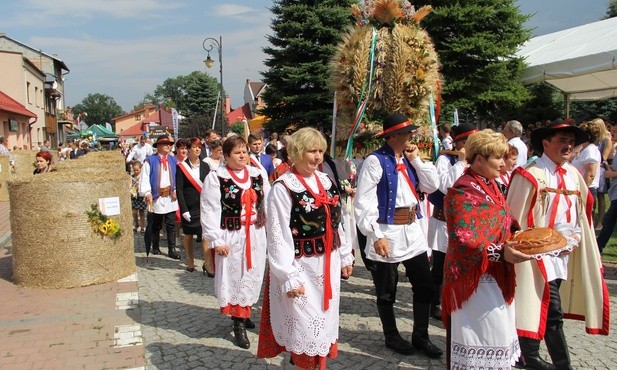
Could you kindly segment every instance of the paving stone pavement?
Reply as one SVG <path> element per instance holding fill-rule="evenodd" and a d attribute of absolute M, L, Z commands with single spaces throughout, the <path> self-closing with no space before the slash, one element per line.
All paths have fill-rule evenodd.
<path fill-rule="evenodd" d="M 295 369 L 289 362 L 288 354 L 267 360 L 256 358 L 261 301 L 253 307 L 253 320 L 257 325 L 257 329 L 249 330 L 250 349 L 244 350 L 234 345 L 231 319 L 220 314 L 213 288 L 214 280 L 202 274 L 199 268 L 193 273 L 186 272 L 184 262 L 169 259 L 164 255 L 152 256 L 146 261 L 142 238 L 138 237 L 135 242 L 138 269 L 140 314 L 135 317 L 141 325 L 148 369 Z M 342 284 L 341 313 L 339 340 L 339 357 L 328 360 L 328 369 L 445 369 L 445 359 L 430 359 L 418 354 L 407 356 L 399 355 L 385 348 L 381 327 L 374 302 L 372 282 L 360 259 L 351 278 Z M 573 367 L 577 369 L 617 369 L 617 344 L 615 311 L 617 299 L 614 295 L 611 299 L 611 336 L 594 336 L 585 334 L 583 322 L 567 320 L 565 326 L 570 347 Z M 411 337 L 412 323 L 411 287 L 401 273 L 398 301 L 396 305 L 399 329 L 404 337 Z M 440 321 L 431 319 L 429 331 L 433 342 L 445 351 L 445 332 Z M 617 293 L 617 281 L 608 281 L 613 295 Z M 196 266 L 201 266 L 201 252 L 196 248 Z M 542 355 L 549 358 L 543 344 Z"/>

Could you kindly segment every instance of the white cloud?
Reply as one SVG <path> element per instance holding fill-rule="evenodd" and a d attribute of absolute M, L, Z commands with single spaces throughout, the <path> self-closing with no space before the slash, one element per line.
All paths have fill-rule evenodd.
<path fill-rule="evenodd" d="M 220 5 L 215 8 L 215 15 L 220 16 L 228 16 L 232 17 L 237 16 L 243 16 L 255 12 L 255 9 L 247 6 L 235 4 L 226 4 L 224 5 Z"/>

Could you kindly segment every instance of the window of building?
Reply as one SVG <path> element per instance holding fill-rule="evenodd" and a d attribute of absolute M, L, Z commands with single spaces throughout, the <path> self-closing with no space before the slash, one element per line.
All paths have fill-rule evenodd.
<path fill-rule="evenodd" d="M 27 96 L 27 100 L 28 104 L 31 104 L 30 89 L 30 84 L 31 86 L 30 82 L 27 82 L 26 90 Z"/>

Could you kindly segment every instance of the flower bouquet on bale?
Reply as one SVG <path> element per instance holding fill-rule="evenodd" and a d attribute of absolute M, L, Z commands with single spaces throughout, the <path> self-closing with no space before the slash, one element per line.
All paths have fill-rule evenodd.
<path fill-rule="evenodd" d="M 108 237 L 114 240 L 118 239 L 122 234 L 122 230 L 119 221 L 113 218 L 107 216 L 101 213 L 96 204 L 91 204 L 91 210 L 86 212 L 88 216 L 89 221 L 91 224 L 94 232 L 98 234 L 102 237 Z"/>
<path fill-rule="evenodd" d="M 357 22 L 343 37 L 332 60 L 332 81 L 340 107 L 337 127 L 341 137 L 352 137 L 361 121 L 380 122 L 387 114 L 395 112 L 404 114 L 416 124 L 425 125 L 429 122 L 426 118 L 431 94 L 437 99 L 439 92 L 439 61 L 432 42 L 428 34 L 420 25 L 421 20 L 431 12 L 431 6 L 425 6 L 417 10 L 408 0 L 364 0 L 352 6 L 352 13 Z"/>

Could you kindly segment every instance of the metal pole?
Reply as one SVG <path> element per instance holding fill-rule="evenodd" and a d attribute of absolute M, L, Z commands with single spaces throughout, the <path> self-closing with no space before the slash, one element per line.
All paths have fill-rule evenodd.
<path fill-rule="evenodd" d="M 219 60 L 220 82 L 220 86 L 219 97 L 217 97 L 217 105 L 219 105 L 219 109 L 215 108 L 215 118 L 217 110 L 218 110 L 220 114 L 221 124 L 221 135 L 225 135 L 225 125 L 224 121 L 226 107 L 225 106 L 226 97 L 224 93 L 223 84 L 223 75 L 222 52 L 222 36 L 219 36 L 219 40 L 212 38 L 207 38 L 203 40 L 202 45 L 208 56 L 206 61 L 206 67 L 209 68 L 214 64 L 210 58 L 210 50 L 211 52 L 215 46 L 218 53 Z"/>
<path fill-rule="evenodd" d="M 222 39 L 222 34 L 219 37 L 219 46 L 218 50 L 219 54 L 220 72 L 220 87 L 221 103 L 220 107 L 221 123 L 221 131 L 222 135 L 226 134 L 224 128 L 225 123 L 224 120 L 224 115 L 226 99 L 223 88 L 223 74 L 222 51 L 222 46 L 223 48 Z"/>

